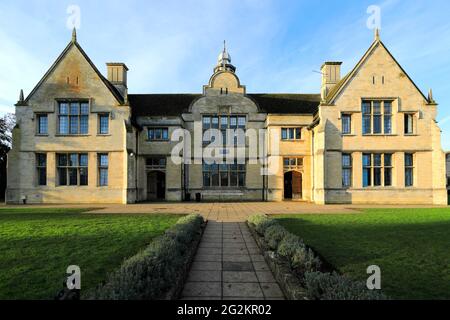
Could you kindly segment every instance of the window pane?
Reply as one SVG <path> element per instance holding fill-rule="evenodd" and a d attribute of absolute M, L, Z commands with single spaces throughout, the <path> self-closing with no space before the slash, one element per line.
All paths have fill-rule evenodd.
<path fill-rule="evenodd" d="M 67 155 L 65 154 L 60 154 L 56 157 L 58 157 L 58 166 L 67 166 Z"/>
<path fill-rule="evenodd" d="M 379 101 L 373 101 L 373 114 L 376 115 L 381 114 L 381 102 Z"/>
<path fill-rule="evenodd" d="M 409 187 L 412 186 L 413 186 L 413 169 L 411 168 L 406 168 L 405 171 L 405 186 Z"/>
<path fill-rule="evenodd" d="M 384 114 L 391 114 L 392 112 L 392 102 L 390 101 L 384 101 Z"/>
<path fill-rule="evenodd" d="M 373 118 L 373 132 L 374 134 L 378 134 L 382 132 L 381 115 L 374 115 Z"/>
<path fill-rule="evenodd" d="M 43 186 L 47 185 L 46 184 L 46 168 L 38 168 L 38 185 Z"/>
<path fill-rule="evenodd" d="M 88 158 L 87 154 L 80 154 L 80 166 L 83 167 L 87 167 L 88 165 Z"/>
<path fill-rule="evenodd" d="M 343 134 L 347 134 L 351 133 L 351 116 L 349 115 L 342 115 L 342 132 Z"/>
<path fill-rule="evenodd" d="M 237 117 L 230 117 L 230 127 L 232 128 L 236 128 L 237 126 Z"/>
<path fill-rule="evenodd" d="M 351 165 L 351 156 L 348 154 L 343 154 L 342 157 L 342 165 L 346 167 L 352 166 Z"/>
<path fill-rule="evenodd" d="M 405 114 L 404 118 L 405 134 L 412 134 L 413 132 L 413 115 L 409 114 Z"/>
<path fill-rule="evenodd" d="M 212 117 L 211 127 L 215 129 L 218 129 L 219 127 L 219 118 L 217 117 Z"/>
<path fill-rule="evenodd" d="M 59 133 L 62 134 L 68 134 L 69 132 L 68 117 L 66 116 L 60 116 L 59 119 Z"/>
<path fill-rule="evenodd" d="M 99 119 L 100 129 L 100 134 L 108 134 L 109 132 L 109 115 L 100 115 L 100 121 Z"/>
<path fill-rule="evenodd" d="M 88 185 L 88 169 L 86 168 L 81 168 L 79 169 L 80 173 L 80 184 L 81 186 L 85 186 Z"/>
<path fill-rule="evenodd" d="M 152 129 L 148 129 L 148 138 L 149 140 L 153 140 L 155 139 L 154 130 Z"/>
<path fill-rule="evenodd" d="M 210 117 L 206 116 L 203 116 L 203 120 L 202 123 L 203 129 L 209 129 L 210 127 L 210 122 L 211 124 Z"/>
<path fill-rule="evenodd" d="M 59 181 L 59 185 L 67 185 L 67 169 L 65 168 L 59 168 L 58 171 Z"/>
<path fill-rule="evenodd" d="M 363 186 L 366 187 L 371 186 L 371 169 L 368 168 L 363 170 Z"/>
<path fill-rule="evenodd" d="M 79 115 L 80 111 L 79 108 L 79 104 L 77 103 L 71 103 L 70 106 L 70 114 L 73 115 Z"/>
<path fill-rule="evenodd" d="M 294 130 L 293 128 L 289 128 L 288 132 L 289 132 L 288 138 L 289 140 L 293 140 L 294 138 Z"/>
<path fill-rule="evenodd" d="M 162 139 L 164 140 L 168 140 L 169 138 L 168 129 L 166 128 L 162 130 L 163 136 L 162 134 Z"/>
<path fill-rule="evenodd" d="M 390 168 L 385 168 L 384 175 L 384 185 L 387 186 L 391 186 L 392 184 L 392 169 Z"/>
<path fill-rule="evenodd" d="M 374 154 L 374 166 L 381 166 L 381 154 Z"/>
<path fill-rule="evenodd" d="M 348 187 L 351 186 L 351 169 L 343 169 L 342 174 L 342 183 L 344 187 Z"/>
<path fill-rule="evenodd" d="M 238 176 L 237 172 L 231 172 L 230 175 L 230 186 L 236 187 L 237 185 L 238 187 Z"/>
<path fill-rule="evenodd" d="M 78 169 L 72 168 L 67 170 L 69 170 L 69 185 L 74 186 L 78 185 Z"/>
<path fill-rule="evenodd" d="M 62 115 L 67 115 L 68 113 L 68 104 L 66 103 L 60 103 L 59 106 L 59 114 Z"/>
<path fill-rule="evenodd" d="M 161 140 L 162 138 L 162 129 L 155 129 L 155 139 L 157 140 Z"/>
<path fill-rule="evenodd" d="M 245 173 L 240 172 L 238 175 L 239 186 L 245 186 Z"/>
<path fill-rule="evenodd" d="M 413 155 L 411 154 L 406 153 L 405 156 L 405 166 L 413 166 Z"/>
<path fill-rule="evenodd" d="M 283 128 L 282 131 L 282 138 L 283 140 L 287 140 L 288 138 L 288 133 L 286 128 Z"/>
<path fill-rule="evenodd" d="M 48 119 L 47 115 L 39 115 L 38 118 L 38 133 L 41 134 L 47 134 L 48 132 Z"/>
<path fill-rule="evenodd" d="M 369 116 L 363 116 L 363 134 L 370 134 L 371 132 L 371 117 Z"/>
<path fill-rule="evenodd" d="M 99 166 L 103 167 L 107 167 L 108 165 L 108 155 L 106 154 L 100 154 L 99 157 Z"/>
<path fill-rule="evenodd" d="M 41 167 L 45 167 L 46 165 L 46 154 L 38 154 L 36 155 L 37 157 L 37 166 Z"/>
<path fill-rule="evenodd" d="M 89 104 L 87 103 L 81 103 L 81 114 L 84 115 L 89 115 Z"/>
<path fill-rule="evenodd" d="M 369 154 L 364 154 L 363 157 L 363 165 L 366 166 L 370 166 L 371 164 L 371 155 Z"/>
<path fill-rule="evenodd" d="M 384 157 L 384 164 L 387 168 L 388 167 L 392 166 L 392 154 L 385 154 Z"/>
<path fill-rule="evenodd" d="M 80 121 L 80 134 L 88 134 L 88 116 L 81 116 Z"/>
<path fill-rule="evenodd" d="M 375 168 L 374 171 L 374 186 L 381 186 L 381 168 Z"/>
<path fill-rule="evenodd" d="M 391 116 L 387 115 L 385 115 L 384 118 L 384 132 L 385 134 L 389 134 L 392 133 Z"/>
<path fill-rule="evenodd" d="M 226 187 L 228 187 L 228 172 L 221 172 L 220 175 L 221 182 L 221 186 Z"/>
<path fill-rule="evenodd" d="M 246 124 L 246 117 L 241 117 L 243 116 L 239 117 L 238 118 L 238 127 L 241 128 L 245 128 Z"/>
<path fill-rule="evenodd" d="M 210 185 L 210 173 L 208 172 L 204 172 L 203 175 L 203 186 L 205 187 L 209 187 Z"/>
<path fill-rule="evenodd" d="M 107 186 L 108 184 L 108 169 L 104 168 L 101 168 L 99 172 L 99 185 L 102 186 Z"/>
<path fill-rule="evenodd" d="M 301 138 L 301 128 L 296 128 L 295 131 L 295 139 L 300 140 Z"/>
<path fill-rule="evenodd" d="M 369 101 L 363 101 L 362 106 L 362 112 L 365 114 L 371 114 L 371 102 Z"/>
<path fill-rule="evenodd" d="M 215 187 L 219 186 L 219 175 L 217 171 L 215 171 L 211 174 L 211 178 L 212 182 L 211 182 L 213 187 Z"/>
<path fill-rule="evenodd" d="M 228 117 L 223 116 L 222 118 L 221 116 L 221 128 L 223 129 L 227 129 L 228 127 Z"/>
<path fill-rule="evenodd" d="M 69 163 L 68 165 L 72 167 L 77 166 L 78 166 L 78 154 L 70 154 L 69 157 Z"/>
<path fill-rule="evenodd" d="M 76 117 L 72 117 L 71 115 L 70 120 L 70 134 L 78 134 L 78 126 L 79 118 L 75 116 Z"/>

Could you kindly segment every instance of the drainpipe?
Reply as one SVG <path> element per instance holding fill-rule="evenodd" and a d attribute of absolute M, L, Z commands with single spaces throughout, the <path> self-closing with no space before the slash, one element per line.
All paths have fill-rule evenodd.
<path fill-rule="evenodd" d="M 315 147 L 314 140 L 315 136 L 314 129 L 311 130 L 312 136 L 312 140 L 311 144 L 312 144 L 311 148 L 312 154 L 312 176 L 311 174 L 312 180 L 312 192 L 311 197 L 313 203 L 315 200 L 314 194 L 315 190 L 315 153 L 314 149 Z"/>

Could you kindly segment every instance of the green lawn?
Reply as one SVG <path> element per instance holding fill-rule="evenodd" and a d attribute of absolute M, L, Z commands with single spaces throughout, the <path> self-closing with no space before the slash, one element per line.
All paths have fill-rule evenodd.
<path fill-rule="evenodd" d="M 336 268 L 340 271 L 358 279 L 367 279 L 366 268 L 370 265 L 378 265 L 381 269 L 382 288 L 387 295 L 395 299 L 450 299 L 450 208 L 437 208 L 435 209 L 368 209 L 359 214 L 341 215 L 309 215 L 275 216 L 287 229 L 303 238 L 305 242 L 312 247 Z"/>
<path fill-rule="evenodd" d="M 82 291 L 95 286 L 105 278 L 107 273 L 119 267 L 123 260 L 135 254 L 144 247 L 156 236 L 161 234 L 178 220 L 181 216 L 167 215 L 107 215 L 85 214 L 83 209 L 16 209 L 0 208 L 0 299 L 53 299 L 58 290 L 62 289 L 62 284 L 65 276 L 66 268 L 70 265 L 78 265 L 81 269 L 81 279 Z"/>

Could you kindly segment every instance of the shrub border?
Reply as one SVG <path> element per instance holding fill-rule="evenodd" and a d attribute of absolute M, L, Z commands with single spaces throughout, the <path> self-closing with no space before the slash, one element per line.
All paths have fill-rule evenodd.
<path fill-rule="evenodd" d="M 255 228 L 255 225 L 247 220 L 247 224 L 258 246 L 263 253 L 264 258 L 266 262 L 271 270 L 276 280 L 279 284 L 285 296 L 290 300 L 308 300 L 306 290 L 301 284 L 298 278 L 294 275 L 292 273 L 289 267 L 286 262 L 281 259 L 271 251 L 264 237 L 259 235 Z"/>
<path fill-rule="evenodd" d="M 152 240 L 152 242 L 158 239 L 160 241 L 168 237 L 169 234 L 176 237 L 178 236 L 182 237 L 183 230 L 182 228 L 190 225 L 194 226 L 199 222 L 195 220 L 201 219 L 201 222 L 196 230 L 193 230 L 193 235 L 188 244 L 184 255 L 183 256 L 183 267 L 174 274 L 176 278 L 172 286 L 165 292 L 161 296 L 156 298 L 158 300 L 176 300 L 180 298 L 185 282 L 188 276 L 191 265 L 193 261 L 207 223 L 202 216 L 195 214 L 181 217 L 175 225 L 166 230 L 164 234 Z M 102 291 L 102 288 L 108 284 L 109 282 L 122 267 L 124 265 L 129 261 L 133 261 L 134 257 L 138 256 L 142 250 L 140 252 L 124 261 L 119 268 L 108 274 L 106 278 L 107 280 L 100 284 L 96 287 L 85 292 L 81 295 L 81 299 L 92 300 L 96 300 L 96 292 Z"/>

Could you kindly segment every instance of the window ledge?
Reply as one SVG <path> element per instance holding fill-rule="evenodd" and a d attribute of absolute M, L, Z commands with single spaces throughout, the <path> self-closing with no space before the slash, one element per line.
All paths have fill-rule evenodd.
<path fill-rule="evenodd" d="M 387 136 L 385 137 L 394 136 L 398 136 L 398 134 L 362 134 L 362 136 L 371 137 L 383 137 Z"/>
<path fill-rule="evenodd" d="M 88 137 L 92 135 L 89 134 L 55 134 L 55 137 Z"/>
<path fill-rule="evenodd" d="M 404 136 L 411 137 L 419 136 L 419 135 L 414 133 L 410 134 L 405 133 Z"/>
<path fill-rule="evenodd" d="M 341 136 L 345 137 L 345 136 L 349 137 L 358 136 L 356 134 L 348 133 L 341 133 Z"/>
<path fill-rule="evenodd" d="M 169 140 L 156 140 L 146 139 L 147 142 L 172 142 Z"/>
<path fill-rule="evenodd" d="M 303 142 L 306 140 L 304 139 L 280 139 L 280 141 L 285 142 Z"/>
<path fill-rule="evenodd" d="M 47 137 L 50 135 L 48 134 L 35 134 L 36 137 Z"/>
<path fill-rule="evenodd" d="M 98 133 L 97 136 L 104 137 L 112 136 L 112 134 L 102 134 Z"/>

